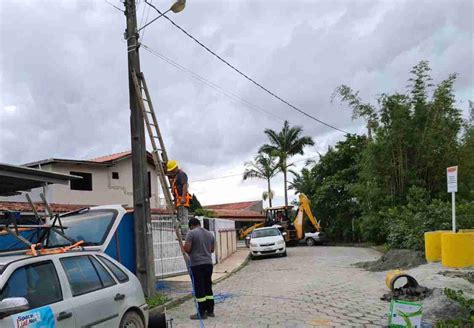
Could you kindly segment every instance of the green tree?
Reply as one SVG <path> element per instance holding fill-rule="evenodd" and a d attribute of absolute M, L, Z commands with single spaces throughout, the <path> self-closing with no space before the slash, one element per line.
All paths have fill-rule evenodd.
<path fill-rule="evenodd" d="M 255 158 L 253 162 L 246 162 L 245 164 L 246 168 L 243 174 L 243 180 L 251 179 L 254 178 L 259 179 L 263 179 L 267 181 L 267 191 L 262 194 L 263 199 L 266 200 L 268 198 L 270 208 L 272 205 L 272 201 L 274 193 L 271 189 L 271 179 L 278 173 L 279 169 L 275 158 L 268 154 L 263 153 L 259 153 Z"/>
<path fill-rule="evenodd" d="M 382 94 L 378 99 L 377 106 L 362 101 L 358 93 L 343 85 L 336 89 L 335 94 L 351 107 L 355 118 L 364 117 L 373 129 L 373 138 L 364 151 L 361 157 L 358 175 L 358 180 L 353 189 L 356 197 L 362 209 L 362 221 L 366 238 L 377 241 L 384 241 L 394 228 L 387 220 L 396 217 L 396 213 L 408 213 L 401 207 L 408 203 L 409 190 L 426 191 L 429 200 L 427 206 L 436 199 L 445 200 L 447 196 L 446 189 L 446 167 L 460 164 L 460 172 L 464 167 L 466 176 L 473 175 L 472 139 L 471 135 L 472 123 L 464 122 L 464 131 L 460 110 L 455 106 L 454 87 L 456 75 L 452 74 L 436 85 L 431 82 L 429 63 L 421 60 L 411 71 L 407 93 Z M 459 194 L 461 199 L 468 199 L 472 184 L 467 176 L 467 186 Z M 404 244 L 413 247 L 419 244 L 417 239 Z M 415 211 L 410 220 L 418 218 Z M 408 227 L 412 223 L 403 221 Z"/>
<path fill-rule="evenodd" d="M 307 168 L 303 168 L 300 173 L 290 170 L 289 171 L 293 176 L 293 180 L 289 182 L 289 189 L 293 189 L 295 191 L 295 195 L 302 193 L 308 196 L 309 195 L 313 194 L 314 184 L 313 178 L 311 170 Z"/>
<path fill-rule="evenodd" d="M 283 172 L 284 178 L 284 187 L 285 205 L 288 206 L 287 181 L 288 159 L 297 154 L 304 155 L 304 147 L 314 145 L 314 142 L 312 138 L 308 136 L 302 136 L 303 131 L 301 127 L 297 126 L 291 127 L 288 121 L 285 121 L 281 131 L 277 132 L 271 129 L 265 129 L 264 132 L 267 136 L 269 140 L 269 144 L 265 144 L 260 148 L 259 152 L 268 154 L 279 159 L 278 164 L 279 169 Z"/>
<path fill-rule="evenodd" d="M 357 220 L 361 214 L 360 204 L 354 192 L 354 187 L 358 182 L 358 175 L 361 155 L 367 146 L 367 138 L 364 136 L 350 135 L 346 135 L 346 139 L 337 143 L 334 147 L 330 147 L 326 153 L 321 157 L 319 162 L 312 167 L 310 176 L 311 182 L 305 183 L 312 186 L 312 192 L 306 195 L 311 199 L 312 210 L 320 220 L 324 232 L 333 240 L 355 240 L 358 235 L 357 226 Z"/>

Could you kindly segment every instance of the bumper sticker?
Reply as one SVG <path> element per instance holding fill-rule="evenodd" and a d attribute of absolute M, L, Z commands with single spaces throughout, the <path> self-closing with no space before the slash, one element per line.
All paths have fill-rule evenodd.
<path fill-rule="evenodd" d="M 14 328 L 55 328 L 55 321 L 54 317 L 53 312 L 50 306 L 46 306 L 38 308 L 32 310 L 16 314 L 11 316 L 14 324 Z"/>

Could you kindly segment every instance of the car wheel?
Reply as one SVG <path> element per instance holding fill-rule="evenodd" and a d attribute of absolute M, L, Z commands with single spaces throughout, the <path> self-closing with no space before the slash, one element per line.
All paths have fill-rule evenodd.
<path fill-rule="evenodd" d="M 120 323 L 120 328 L 145 328 L 145 324 L 144 324 L 143 320 L 139 314 L 133 311 L 130 311 L 125 314 Z"/>
<path fill-rule="evenodd" d="M 282 253 L 282 257 L 286 257 L 287 256 L 287 252 L 286 249 L 284 253 Z"/>
<path fill-rule="evenodd" d="M 307 246 L 314 246 L 315 244 L 315 240 L 312 238 L 307 238 L 306 241 Z"/>
<path fill-rule="evenodd" d="M 257 258 L 255 256 L 251 255 L 250 254 L 250 258 L 251 260 L 255 260 Z"/>

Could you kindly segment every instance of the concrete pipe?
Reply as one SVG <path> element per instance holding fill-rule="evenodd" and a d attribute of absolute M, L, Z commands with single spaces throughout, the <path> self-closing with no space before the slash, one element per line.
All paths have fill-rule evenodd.
<path fill-rule="evenodd" d="M 404 286 L 401 287 L 406 288 L 417 288 L 419 285 L 416 279 L 403 271 L 399 270 L 395 270 L 393 271 L 389 271 L 386 276 L 385 282 L 387 287 L 393 292 L 396 289 L 395 284 L 399 279 L 404 278 L 408 281 L 407 282 Z"/>

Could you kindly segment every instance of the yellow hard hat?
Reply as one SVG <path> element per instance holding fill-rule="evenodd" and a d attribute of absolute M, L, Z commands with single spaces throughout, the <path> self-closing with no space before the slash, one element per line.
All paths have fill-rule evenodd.
<path fill-rule="evenodd" d="M 178 162 L 174 160 L 169 160 L 167 163 L 167 171 L 170 172 L 177 168 L 178 168 Z"/>

